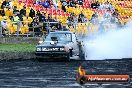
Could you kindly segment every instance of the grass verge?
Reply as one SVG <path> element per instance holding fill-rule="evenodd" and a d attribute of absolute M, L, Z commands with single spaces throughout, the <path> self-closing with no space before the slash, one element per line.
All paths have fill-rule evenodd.
<path fill-rule="evenodd" d="M 22 43 L 18 43 L 20 44 L 0 44 L 0 52 L 34 52 L 35 50 L 35 48 L 36 44 Z"/>

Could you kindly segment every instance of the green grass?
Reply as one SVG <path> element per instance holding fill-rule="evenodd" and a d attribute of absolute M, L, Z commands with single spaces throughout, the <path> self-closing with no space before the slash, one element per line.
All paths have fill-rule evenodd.
<path fill-rule="evenodd" d="M 35 48 L 36 44 L 20 43 L 22 44 L 0 44 L 0 52 L 34 52 L 35 50 Z"/>

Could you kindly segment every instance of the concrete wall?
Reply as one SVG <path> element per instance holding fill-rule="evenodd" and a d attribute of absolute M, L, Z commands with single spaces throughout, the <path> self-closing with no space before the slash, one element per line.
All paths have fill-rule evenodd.
<path fill-rule="evenodd" d="M 38 42 L 40 38 L 41 37 L 0 37 L 0 43 L 14 43 L 12 44 L 21 43 L 38 43 Z"/>

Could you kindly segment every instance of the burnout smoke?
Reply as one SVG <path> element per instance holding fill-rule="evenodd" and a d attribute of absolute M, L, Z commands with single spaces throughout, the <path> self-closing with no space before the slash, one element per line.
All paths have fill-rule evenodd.
<path fill-rule="evenodd" d="M 86 56 L 86 60 L 96 60 L 111 59 L 115 59 L 128 58 L 132 58 L 132 21 L 130 21 L 126 26 L 122 28 L 118 28 L 114 29 L 113 30 L 109 29 L 111 31 L 109 31 L 96 35 L 97 36 L 91 39 L 87 38 L 84 39 L 84 45 L 85 53 L 87 57 Z"/>

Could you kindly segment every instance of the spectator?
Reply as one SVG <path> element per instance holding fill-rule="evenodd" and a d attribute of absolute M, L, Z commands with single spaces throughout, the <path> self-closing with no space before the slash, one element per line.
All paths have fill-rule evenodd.
<path fill-rule="evenodd" d="M 50 8 L 50 3 L 47 1 L 46 0 L 43 4 L 43 7 L 48 8 Z"/>
<path fill-rule="evenodd" d="M 41 31 L 40 30 L 40 26 L 38 21 L 37 18 L 34 18 L 30 25 L 31 28 L 28 30 L 31 31 L 35 32 L 35 35 L 39 36 L 39 35 Z"/>
<path fill-rule="evenodd" d="M 98 9 L 100 5 L 98 1 L 96 1 L 96 2 L 91 4 L 91 8 L 96 9 L 97 7 Z"/>
<path fill-rule="evenodd" d="M 8 4 L 5 6 L 7 6 L 12 9 L 13 7 L 13 2 L 12 4 L 11 0 L 8 0 Z"/>
<path fill-rule="evenodd" d="M 41 2 L 41 0 L 36 0 L 36 4 L 40 4 Z"/>
<path fill-rule="evenodd" d="M 82 19 L 80 15 L 79 14 L 78 21 L 80 23 L 82 23 Z"/>
<path fill-rule="evenodd" d="M 29 15 L 31 18 L 35 17 L 35 12 L 33 8 L 31 8 Z"/>
<path fill-rule="evenodd" d="M 111 18 L 111 14 L 110 10 L 107 10 L 107 12 L 105 12 L 104 17 L 105 18 Z"/>
<path fill-rule="evenodd" d="M 36 18 L 38 23 L 40 22 L 39 17 L 39 16 L 34 17 Z"/>
<path fill-rule="evenodd" d="M 14 14 L 13 19 L 13 23 L 17 25 L 17 22 L 20 21 L 20 17 L 19 19 L 18 14 Z"/>
<path fill-rule="evenodd" d="M 99 22 L 98 16 L 99 17 L 97 12 L 95 12 L 92 16 L 90 20 L 90 22 L 94 24 L 98 24 Z"/>
<path fill-rule="evenodd" d="M 74 15 L 72 13 L 68 18 L 66 22 L 68 26 L 73 26 L 74 20 Z"/>
<path fill-rule="evenodd" d="M 52 19 L 49 13 L 47 19 L 48 22 L 52 22 Z"/>
<path fill-rule="evenodd" d="M 82 11 L 80 15 L 79 13 L 79 15 L 81 18 L 85 16 L 84 15 Z"/>
<path fill-rule="evenodd" d="M 118 10 L 116 8 L 115 10 L 112 14 L 113 17 L 118 18 L 119 14 L 118 15 Z"/>
<path fill-rule="evenodd" d="M 83 23 L 87 23 L 88 21 L 89 20 L 85 17 L 83 17 Z"/>
<path fill-rule="evenodd" d="M 38 10 L 36 14 L 36 16 L 41 17 L 42 14 L 41 14 L 39 10 Z"/>
<path fill-rule="evenodd" d="M 78 22 L 79 22 L 83 23 L 85 18 L 84 14 L 83 13 L 82 11 L 80 15 L 79 13 Z"/>
<path fill-rule="evenodd" d="M 23 9 L 20 10 L 20 14 L 26 16 L 26 7 L 24 5 Z"/>
<path fill-rule="evenodd" d="M 62 30 L 62 23 L 60 21 L 57 25 L 57 29 L 60 30 Z"/>
<path fill-rule="evenodd" d="M 5 13 L 6 16 L 12 16 L 13 14 L 12 9 L 11 11 L 10 7 L 8 7 Z"/>
<path fill-rule="evenodd" d="M 59 5 L 58 4 L 55 0 L 53 3 L 53 7 L 56 8 L 58 8 Z"/>
<path fill-rule="evenodd" d="M 2 9 L 6 7 L 7 3 L 8 3 L 7 0 L 3 1 L 3 2 L 1 6 Z"/>
<path fill-rule="evenodd" d="M 50 4 L 51 4 L 51 0 L 45 0 Z"/>
<path fill-rule="evenodd" d="M 62 11 L 63 9 L 65 13 L 66 11 L 65 5 L 66 6 L 67 6 L 67 2 L 64 0 L 62 3 Z"/>
<path fill-rule="evenodd" d="M 106 2 L 102 4 L 101 4 L 99 8 L 102 9 L 106 9 L 113 10 L 114 9 L 112 5 L 107 1 L 108 2 Z"/>
<path fill-rule="evenodd" d="M 9 16 L 9 18 L 11 21 L 12 23 L 14 19 L 13 20 L 13 16 Z"/>
<path fill-rule="evenodd" d="M 13 10 L 13 14 L 18 14 L 19 12 L 19 10 L 17 10 L 17 6 L 14 6 Z"/>
<path fill-rule="evenodd" d="M 55 26 L 53 26 L 52 29 L 52 31 L 57 31 L 57 27 Z"/>
<path fill-rule="evenodd" d="M 92 18 L 90 19 L 98 18 L 97 12 L 95 12 L 92 16 Z"/>
<path fill-rule="evenodd" d="M 2 31 L 2 35 L 5 36 L 6 36 L 7 27 L 7 23 L 4 19 L 4 21 L 1 21 Z"/>
<path fill-rule="evenodd" d="M 1 9 L 0 11 L 0 15 L 5 16 L 5 12 L 4 9 Z"/>
<path fill-rule="evenodd" d="M 74 0 L 70 0 L 69 2 L 69 6 L 72 7 L 76 7 L 76 2 Z"/>
<path fill-rule="evenodd" d="M 77 1 L 79 5 L 83 5 L 84 0 L 79 0 Z"/>
<path fill-rule="evenodd" d="M 39 21 L 42 22 L 46 22 L 46 13 L 42 12 L 42 16 L 41 14 Z"/>
<path fill-rule="evenodd" d="M 74 26 L 77 25 L 78 21 L 78 16 L 76 14 L 73 18 Z"/>
<path fill-rule="evenodd" d="M 20 21 L 24 21 L 23 20 L 24 15 L 19 13 L 18 16 Z"/>

